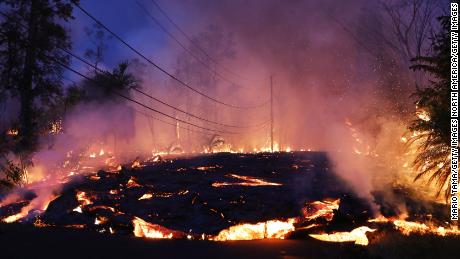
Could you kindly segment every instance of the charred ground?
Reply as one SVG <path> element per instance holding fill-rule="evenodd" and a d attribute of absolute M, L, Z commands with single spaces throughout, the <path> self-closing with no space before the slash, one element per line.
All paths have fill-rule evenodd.
<path fill-rule="evenodd" d="M 269 249 L 274 257 L 288 255 L 296 256 L 331 257 L 336 256 L 371 257 L 376 250 L 381 256 L 388 246 L 397 246 L 392 240 L 415 243 L 430 240 L 434 246 L 443 246 L 444 242 L 455 242 L 455 237 L 445 237 L 412 235 L 403 237 L 389 222 L 368 222 L 377 213 L 366 199 L 359 198 L 348 185 L 335 174 L 326 154 L 321 152 L 283 152 L 275 153 L 239 154 L 223 153 L 183 157 L 155 158 L 155 161 L 143 162 L 139 158 L 131 165 L 127 165 L 116 171 L 101 170 L 96 173 L 72 176 L 43 212 L 33 211 L 20 220 L 20 224 L 2 228 L 2 238 L 15 238 L 22 233 L 52 240 L 65 235 L 72 239 L 79 240 L 87 238 L 101 243 L 102 247 L 124 243 L 148 251 L 162 250 L 174 244 L 184 248 L 193 247 L 193 256 L 199 257 L 199 247 L 213 254 L 219 251 L 236 250 L 226 255 L 235 255 L 254 252 L 251 243 L 262 249 Z M 244 223 L 255 224 L 276 219 L 285 220 L 296 217 L 295 229 L 285 237 L 291 240 L 233 242 L 221 245 L 205 240 L 232 226 Z M 391 192 L 392 200 L 385 199 L 386 193 L 374 193 L 374 197 L 383 215 L 389 217 L 401 213 L 392 202 L 404 203 L 411 220 L 442 222 L 447 210 L 443 205 L 418 201 L 413 193 L 400 188 L 393 188 Z M 379 230 L 367 234 L 370 244 L 369 248 L 364 249 L 351 244 L 325 244 L 308 237 L 312 233 L 350 231 L 363 225 Z M 151 242 L 132 240 L 135 225 L 132 220 L 136 218 L 166 228 L 174 238 L 195 240 Z M 25 189 L 20 192 L 21 200 L 0 208 L 0 217 L 4 218 L 16 214 L 38 197 L 35 189 Z M 340 206 L 334 210 L 329 220 L 325 217 L 310 217 L 318 207 L 308 205 L 313 202 L 340 199 Z M 317 251 L 308 251 L 307 247 L 316 247 Z M 33 225 L 46 228 L 37 229 Z M 404 251 L 409 254 L 414 251 Z"/>

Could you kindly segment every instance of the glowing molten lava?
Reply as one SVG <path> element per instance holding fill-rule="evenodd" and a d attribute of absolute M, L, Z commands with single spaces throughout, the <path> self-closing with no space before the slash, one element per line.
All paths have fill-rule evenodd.
<path fill-rule="evenodd" d="M 17 136 L 19 132 L 17 129 L 11 129 L 7 131 L 7 135 L 12 136 Z"/>
<path fill-rule="evenodd" d="M 403 219 L 398 219 L 386 218 L 382 216 L 377 218 L 369 220 L 367 221 L 371 222 L 388 223 L 392 223 L 395 229 L 399 231 L 405 235 L 409 235 L 414 233 L 419 234 L 430 234 L 442 236 L 451 235 L 460 235 L 460 231 L 457 226 L 452 226 L 447 228 L 440 226 L 436 226 L 432 224 L 427 224 L 419 222 L 407 221 Z"/>
<path fill-rule="evenodd" d="M 212 184 L 213 187 L 219 187 L 236 185 L 243 186 L 279 186 L 283 185 L 279 183 L 269 182 L 259 178 L 247 176 L 242 176 L 234 174 L 230 174 L 226 176 L 233 178 L 241 180 L 243 180 L 243 182 L 217 182 Z"/>
<path fill-rule="evenodd" d="M 56 198 L 56 196 L 52 194 L 49 194 L 44 196 L 39 199 L 37 198 L 33 200 L 30 204 L 22 208 L 20 212 L 14 215 L 9 216 L 3 219 L 2 221 L 6 223 L 12 223 L 24 218 L 28 215 L 30 211 L 35 210 L 45 211 L 52 200 Z"/>
<path fill-rule="evenodd" d="M 182 232 L 171 230 L 162 226 L 144 221 L 143 219 L 136 217 L 132 220 L 132 222 L 134 226 L 134 235 L 137 237 L 143 237 L 155 239 L 169 239 L 176 238 L 184 236 Z"/>
<path fill-rule="evenodd" d="M 404 220 L 397 220 L 393 221 L 393 225 L 394 224 L 396 229 L 400 230 L 402 234 L 408 235 L 412 233 L 427 234 L 433 234 L 442 236 L 451 235 L 460 235 L 460 231 L 456 227 L 448 228 L 441 227 L 429 226 L 423 223 L 406 221 Z"/>
<path fill-rule="evenodd" d="M 80 213 L 82 213 L 82 207 L 86 206 L 87 205 L 92 204 L 92 202 L 90 198 L 86 193 L 87 192 L 79 191 L 78 191 L 76 195 L 76 197 L 80 205 L 73 209 L 73 211 Z"/>
<path fill-rule="evenodd" d="M 153 196 L 153 194 L 149 193 L 147 193 L 143 195 L 137 200 L 151 199 Z"/>
<path fill-rule="evenodd" d="M 137 159 L 133 161 L 131 167 L 132 168 L 140 168 L 141 166 L 141 164 L 139 160 Z"/>
<path fill-rule="evenodd" d="M 340 199 L 335 199 L 337 200 L 332 200 L 316 201 L 309 203 L 307 203 L 305 207 L 302 208 L 302 213 L 305 219 L 309 220 L 313 220 L 320 217 L 324 217 L 327 221 L 331 221 L 334 215 L 333 211 L 339 209 Z"/>
<path fill-rule="evenodd" d="M 291 218 L 285 221 L 277 220 L 272 220 L 264 222 L 260 222 L 255 224 L 240 224 L 218 232 L 220 233 L 216 236 L 209 239 L 215 241 L 240 240 L 246 240 L 263 239 L 267 238 L 272 239 L 283 239 L 291 232 L 295 230 L 294 224 L 297 220 L 295 218 Z"/>
<path fill-rule="evenodd" d="M 12 215 L 3 219 L 3 222 L 8 223 L 12 223 L 17 221 L 23 218 L 28 215 L 29 210 L 28 206 L 24 208 L 23 208 L 20 213 L 18 213 L 14 215 Z"/>
<path fill-rule="evenodd" d="M 140 187 L 142 186 L 135 181 L 138 180 L 134 177 L 130 177 L 130 178 L 127 183 L 126 186 L 127 188 Z"/>
<path fill-rule="evenodd" d="M 365 226 L 361 226 L 349 232 L 338 232 L 330 234 L 310 234 L 309 236 L 316 239 L 323 241 L 332 242 L 354 242 L 355 244 L 362 245 L 368 245 L 369 242 L 366 235 L 367 232 L 373 232 L 377 230 L 375 229 L 370 229 L 369 227 Z"/>
<path fill-rule="evenodd" d="M 82 191 L 78 191 L 76 195 L 77 199 L 82 206 L 85 206 L 91 204 L 92 202 L 85 192 Z"/>

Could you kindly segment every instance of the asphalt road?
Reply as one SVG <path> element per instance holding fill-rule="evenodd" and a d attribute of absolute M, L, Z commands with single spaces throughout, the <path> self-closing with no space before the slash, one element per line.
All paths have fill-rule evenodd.
<path fill-rule="evenodd" d="M 32 229 L 0 233 L 0 258 L 113 258 L 248 258 L 361 258 L 366 258 L 366 252 L 363 248 L 348 244 L 325 243 L 314 240 L 267 240 L 222 242 L 179 240 L 151 240 L 121 236 L 114 236 L 70 229 Z"/>

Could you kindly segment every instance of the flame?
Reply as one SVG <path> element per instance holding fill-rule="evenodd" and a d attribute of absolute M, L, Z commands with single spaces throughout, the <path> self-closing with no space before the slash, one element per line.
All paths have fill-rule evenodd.
<path fill-rule="evenodd" d="M 460 231 L 457 226 L 451 226 L 447 228 L 440 226 L 436 226 L 432 224 L 420 223 L 422 222 L 407 221 L 403 219 L 391 219 L 381 216 L 374 219 L 368 220 L 368 222 L 389 223 L 393 224 L 394 228 L 400 232 L 405 235 L 409 235 L 413 233 L 422 234 L 430 234 L 442 236 L 451 235 L 460 235 Z"/>
<path fill-rule="evenodd" d="M 215 241 L 240 240 L 246 240 L 263 239 L 267 238 L 272 239 L 283 239 L 290 233 L 295 230 L 294 224 L 297 220 L 295 218 L 291 218 L 285 221 L 277 220 L 272 220 L 264 222 L 260 222 L 255 224 L 240 224 L 220 231 L 218 235 L 209 239 Z"/>
<path fill-rule="evenodd" d="M 52 226 L 52 225 L 44 223 L 41 219 L 40 217 L 37 217 L 34 222 L 33 225 L 36 227 L 40 228 Z"/>
<path fill-rule="evenodd" d="M 153 196 L 153 194 L 149 193 L 147 193 L 143 195 L 137 200 L 151 199 Z"/>
<path fill-rule="evenodd" d="M 113 207 L 101 205 L 96 205 L 98 206 L 91 206 L 90 210 L 89 210 L 90 212 L 95 210 L 98 209 L 102 209 L 109 210 L 113 212 L 117 211 L 113 208 Z"/>
<path fill-rule="evenodd" d="M 91 180 L 95 181 L 100 180 L 101 177 L 100 177 L 96 175 L 92 175 L 88 178 Z"/>
<path fill-rule="evenodd" d="M 396 229 L 400 231 L 402 234 L 406 235 L 410 235 L 411 233 L 426 234 L 432 234 L 441 236 L 452 235 L 460 235 L 460 232 L 456 226 L 453 226 L 449 228 L 445 228 L 441 226 L 438 226 L 428 225 L 424 223 L 407 221 L 403 220 L 394 220 L 392 222 Z"/>
<path fill-rule="evenodd" d="M 204 171 L 210 170 L 218 168 L 219 168 L 221 167 L 217 165 L 215 166 L 204 166 L 196 167 L 197 170 Z"/>
<path fill-rule="evenodd" d="M 24 207 L 23 207 L 19 213 L 9 216 L 3 219 L 2 221 L 6 223 L 12 223 L 24 218 L 25 217 L 29 214 L 29 212 L 35 209 L 42 210 L 40 211 L 45 211 L 47 208 L 50 202 L 56 198 L 57 197 L 53 194 L 48 194 L 43 197 L 34 199 L 31 203 Z"/>
<path fill-rule="evenodd" d="M 82 208 L 87 205 L 92 204 L 92 202 L 89 196 L 87 196 L 86 192 L 80 191 L 78 191 L 76 195 L 76 197 L 80 205 L 73 209 L 72 211 L 79 212 L 77 213 L 82 213 Z"/>
<path fill-rule="evenodd" d="M 391 221 L 387 218 L 383 216 L 379 216 L 379 217 L 372 219 L 368 220 L 368 222 L 372 222 L 383 223 Z"/>
<path fill-rule="evenodd" d="M 171 230 L 162 226 L 155 224 L 149 223 L 138 217 L 134 217 L 133 221 L 132 222 L 134 226 L 134 235 L 137 237 L 143 237 L 155 239 L 171 239 L 175 237 L 179 237 L 181 236 L 181 232 Z"/>
<path fill-rule="evenodd" d="M 86 192 L 80 191 L 78 191 L 76 195 L 76 197 L 79 202 L 82 206 L 86 206 L 87 205 L 92 204 L 92 202 L 90 198 L 90 197 L 87 196 Z"/>
<path fill-rule="evenodd" d="M 14 215 L 9 216 L 3 219 L 2 221 L 6 223 L 12 223 L 17 221 L 23 218 L 28 215 L 29 209 L 29 208 L 27 205 L 24 210 L 24 208 L 18 213 Z"/>
<path fill-rule="evenodd" d="M 375 229 L 370 229 L 370 228 L 366 226 L 362 226 L 357 228 L 356 228 L 349 232 L 338 232 L 330 234 L 309 234 L 310 237 L 323 241 L 332 242 L 353 242 L 358 245 L 362 245 L 364 246 L 368 245 L 369 242 L 366 235 L 367 232 L 373 232 L 377 230 Z"/>
<path fill-rule="evenodd" d="M 58 120 L 51 123 L 51 128 L 49 132 L 51 134 L 57 134 L 63 131 L 62 125 L 62 121 L 60 120 Z"/>
<path fill-rule="evenodd" d="M 216 182 L 211 185 L 214 187 L 219 187 L 235 185 L 246 186 L 279 186 L 283 185 L 279 183 L 270 182 L 263 180 L 259 178 L 247 176 L 242 176 L 234 174 L 229 174 L 226 176 L 233 178 L 240 179 L 238 180 L 243 180 L 243 182 Z"/>
<path fill-rule="evenodd" d="M 326 218 L 327 221 L 331 221 L 334 215 L 333 211 L 339 209 L 340 201 L 340 199 L 335 199 L 337 200 L 332 200 L 316 201 L 306 204 L 307 205 L 302 208 L 302 215 L 303 213 L 305 219 L 309 220 L 313 220 L 317 218 L 322 217 Z"/>
<path fill-rule="evenodd" d="M 426 111 L 422 109 L 419 109 L 416 113 L 417 117 L 422 120 L 425 121 L 430 121 L 431 117 L 430 119 L 430 114 Z"/>
<path fill-rule="evenodd" d="M 6 134 L 10 136 L 17 136 L 19 133 L 18 129 L 11 129 L 9 130 L 8 130 Z"/>
<path fill-rule="evenodd" d="M 105 224 L 108 220 L 108 218 L 104 217 L 96 217 L 95 220 L 94 224 L 97 225 Z"/>
<path fill-rule="evenodd" d="M 130 178 L 127 183 L 126 186 L 128 188 L 139 187 L 142 186 L 135 181 L 138 180 L 134 177 L 130 177 Z"/>
<path fill-rule="evenodd" d="M 141 167 L 141 164 L 139 160 L 137 159 L 133 161 L 131 167 L 132 168 L 137 168 Z"/>

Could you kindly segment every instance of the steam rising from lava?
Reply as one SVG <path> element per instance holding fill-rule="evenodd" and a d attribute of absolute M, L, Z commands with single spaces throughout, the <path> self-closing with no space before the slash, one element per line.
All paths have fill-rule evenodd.
<path fill-rule="evenodd" d="M 220 64 L 251 79 L 226 75 L 246 87 L 241 87 L 219 80 L 209 80 L 213 76 L 204 68 L 188 73 L 176 65 L 190 57 L 171 42 L 153 52 L 146 41 L 137 46 L 183 79 L 205 92 L 239 105 L 259 103 L 269 97 L 269 76 L 274 74 L 274 136 L 280 150 L 316 150 L 328 152 L 331 163 L 330 169 L 349 182 L 359 195 L 372 201 L 372 191 L 410 178 L 412 172 L 407 165 L 411 160 L 400 140 L 405 133 L 409 112 L 414 110 L 409 95 L 414 90 L 408 68 L 403 61 L 385 45 L 378 44 L 371 54 L 362 45 L 374 46 L 375 39 L 366 38 L 367 31 L 390 31 L 389 27 L 382 30 L 379 26 L 388 26 L 381 13 L 366 13 L 379 11 L 371 1 L 354 0 L 341 7 L 339 12 L 336 1 L 262 1 L 218 1 L 205 0 L 192 3 L 164 1 L 166 10 L 188 10 L 182 21 L 185 30 L 198 39 L 209 30 L 208 25 L 213 24 L 215 30 L 208 40 L 217 42 L 230 35 L 225 45 L 230 45 L 234 58 L 219 58 Z M 209 149 L 214 136 L 193 133 L 183 128 L 189 126 L 169 120 L 174 125 L 166 125 L 144 114 L 160 117 L 135 105 L 113 102 L 91 102 L 77 105 L 62 122 L 63 133 L 53 135 L 53 144 L 44 143 L 45 148 L 34 156 L 35 170 L 30 172 L 34 179 L 53 178 L 54 174 L 66 175 L 78 171 L 96 171 L 101 167 L 115 168 L 141 155 L 151 156 L 170 152 L 173 147 L 188 153 L 198 153 Z M 142 78 L 143 90 L 180 108 L 208 119 L 234 125 L 257 124 L 269 118 L 269 106 L 244 112 L 214 104 L 179 87 L 174 82 L 166 81 L 161 74 L 141 65 L 132 67 L 131 72 Z M 243 152 L 269 149 L 269 127 L 260 129 L 239 130 L 242 134 L 224 136 L 226 151 Z M 218 128 L 215 124 L 201 122 L 154 103 L 149 99 L 133 93 L 133 97 L 179 119 L 192 121 L 203 126 Z M 145 32 L 152 30 L 150 22 L 138 28 L 131 28 L 130 35 L 143 37 Z M 346 26 L 364 42 L 358 42 L 336 22 L 330 19 L 331 14 Z M 278 184 L 251 179 L 241 179 L 243 185 Z M 145 224 L 139 219 L 135 221 L 140 234 Z M 222 50 L 209 48 L 211 55 L 218 55 Z M 136 179 L 129 179 L 128 187 L 136 186 Z M 113 67 L 112 61 L 106 61 L 101 67 Z M 111 48 L 126 54 L 110 41 Z M 367 25 L 361 29 L 352 27 L 358 23 Z M 41 204 L 29 205 L 40 209 Z M 147 232 L 142 235 L 157 235 Z"/>

